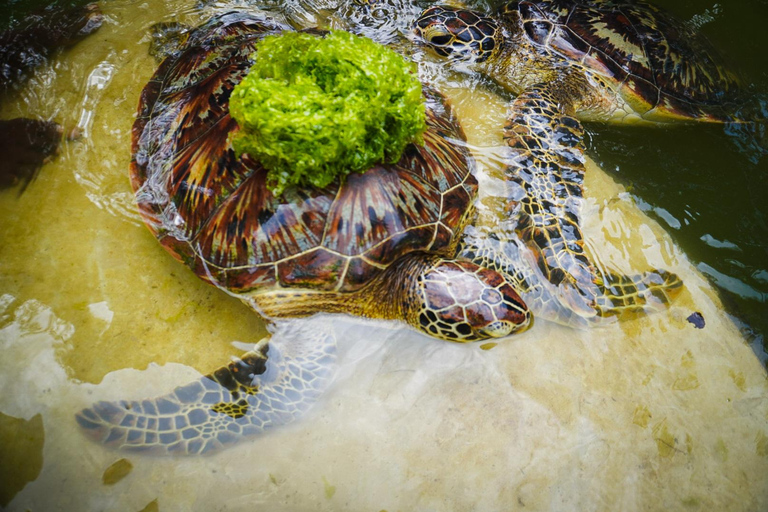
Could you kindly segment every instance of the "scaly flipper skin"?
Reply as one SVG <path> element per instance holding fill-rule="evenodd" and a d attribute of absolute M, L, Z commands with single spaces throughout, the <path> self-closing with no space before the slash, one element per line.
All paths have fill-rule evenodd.
<path fill-rule="evenodd" d="M 483 240 L 482 231 L 470 230 L 463 254 L 479 263 L 505 272 L 537 315 L 570 325 L 582 323 L 579 319 L 589 320 L 648 308 L 655 309 L 669 302 L 679 290 L 682 284 L 677 276 L 666 271 L 651 271 L 632 276 L 605 273 L 594 265 L 586 251 L 580 225 L 580 209 L 583 196 L 584 163 L 583 144 L 583 130 L 579 121 L 560 110 L 568 102 L 559 98 L 549 85 L 534 87 L 519 96 L 513 103 L 504 134 L 505 140 L 512 150 L 511 161 L 505 172 L 513 208 L 508 212 L 517 220 L 514 233 L 523 246 L 522 251 L 513 240 L 498 242 L 505 229 L 492 228 L 493 239 Z"/>
<path fill-rule="evenodd" d="M 516 232 L 531 251 L 536 265 L 548 281 L 557 287 L 562 298 L 577 310 L 589 314 L 591 307 L 589 298 L 598 295 L 596 273 L 585 253 L 583 236 L 580 229 L 579 211 L 581 206 L 584 162 L 581 144 L 584 133 L 580 124 L 575 118 L 560 114 L 557 99 L 544 87 L 537 87 L 519 96 L 512 105 L 509 118 L 504 128 L 504 139 L 513 150 L 513 164 L 506 169 L 508 182 L 520 188 L 523 194 L 519 201 Z"/>
<path fill-rule="evenodd" d="M 291 422 L 306 411 L 331 382 L 336 355 L 335 340 L 331 334 L 310 329 L 308 325 L 299 326 L 294 323 L 280 325 L 272 338 L 259 342 L 254 349 L 238 359 L 195 382 L 177 388 L 170 394 L 153 399 L 115 402 L 101 401 L 77 414 L 77 421 L 92 438 L 119 449 L 190 455 L 207 453 L 236 442 L 245 436 L 259 433 L 270 427 Z"/>

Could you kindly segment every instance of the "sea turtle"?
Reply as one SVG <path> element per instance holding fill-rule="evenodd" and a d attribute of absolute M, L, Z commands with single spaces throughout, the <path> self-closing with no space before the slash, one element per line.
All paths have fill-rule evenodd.
<path fill-rule="evenodd" d="M 422 12 L 413 24 L 416 35 L 438 54 L 454 59 L 473 62 L 491 78 L 518 95 L 530 94 L 533 89 L 543 90 L 559 103 L 558 111 L 586 120 L 625 122 L 645 121 L 664 122 L 684 120 L 732 121 L 726 106 L 739 88 L 740 79 L 723 65 L 721 56 L 703 37 L 692 32 L 690 26 L 652 5 L 642 1 L 626 2 L 607 0 L 525 0 L 506 4 L 495 17 L 457 7 L 433 6 Z"/>
<path fill-rule="evenodd" d="M 723 65 L 720 57 L 707 41 L 690 31 L 689 26 L 650 4 L 640 1 L 631 3 L 606 0 L 527 0 L 505 4 L 495 16 L 451 6 L 433 6 L 423 11 L 413 23 L 413 32 L 425 45 L 439 55 L 474 67 L 516 95 L 503 134 L 513 153 L 507 173 L 511 181 L 518 183 L 515 235 L 524 247 L 514 258 L 530 258 L 548 281 L 559 289 L 553 295 L 585 319 L 602 287 L 612 288 L 617 279 L 594 268 L 583 256 L 583 239 L 578 220 L 578 206 L 583 195 L 584 153 L 582 120 L 651 124 L 678 121 L 735 122 L 729 112 L 740 85 L 738 77 Z M 476 246 L 498 244 L 485 234 L 476 238 Z M 523 286 L 522 297 L 528 302 L 534 302 Z M 566 138 L 554 135 L 558 130 L 566 130 Z M 549 302 L 557 310 L 562 310 L 557 302 Z M 536 219 L 547 214 L 548 220 Z"/>
<path fill-rule="evenodd" d="M 266 190 L 265 169 L 247 155 L 236 157 L 229 139 L 238 126 L 228 113 L 228 96 L 253 63 L 254 45 L 266 35 L 291 30 L 267 17 L 228 12 L 191 31 L 183 47 L 164 60 L 143 92 L 134 128 L 131 179 L 141 215 L 162 245 L 200 277 L 238 297 L 276 325 L 273 336 L 233 363 L 168 395 L 151 400 L 97 403 L 76 415 L 80 425 L 96 439 L 121 448 L 189 453 L 205 452 L 298 416 L 327 385 L 335 352 L 332 334 L 301 329 L 301 322 L 279 322 L 281 317 L 305 317 L 318 312 L 347 313 L 368 317 L 402 320 L 429 336 L 461 342 L 506 336 L 530 326 L 531 314 L 510 283 L 516 279 L 456 255 L 464 227 L 471 221 L 477 185 L 464 135 L 445 98 L 426 86 L 427 124 L 423 146 L 410 144 L 397 164 L 378 165 L 321 189 L 289 189 L 278 199 Z M 625 302 L 637 307 L 659 293 L 659 286 L 642 278 L 626 279 L 637 284 Z M 477 251 L 479 260 L 500 263 L 488 249 Z"/>

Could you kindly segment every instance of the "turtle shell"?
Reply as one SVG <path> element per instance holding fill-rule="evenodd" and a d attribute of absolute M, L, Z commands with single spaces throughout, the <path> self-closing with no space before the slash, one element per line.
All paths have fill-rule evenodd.
<path fill-rule="evenodd" d="M 289 189 L 278 199 L 266 188 L 266 170 L 246 155 L 238 159 L 229 143 L 230 135 L 239 129 L 227 110 L 230 93 L 253 64 L 254 45 L 266 35 L 290 29 L 269 19 L 241 13 L 230 13 L 215 18 L 192 33 L 183 48 L 162 63 L 142 93 L 137 120 L 134 125 L 131 179 L 141 215 L 163 246 L 205 280 L 236 293 L 292 287 L 353 292 L 401 256 L 412 251 L 427 251 L 444 254 L 451 252 L 477 190 L 468 149 L 459 142 L 466 138 L 446 103 L 438 93 L 425 89 L 428 125 L 423 146 L 409 145 L 397 165 L 379 165 L 322 189 Z"/>
<path fill-rule="evenodd" d="M 578 61 L 602 75 L 611 78 L 620 84 L 622 95 L 633 104 L 638 112 L 657 110 L 664 116 L 687 118 L 727 117 L 720 108 L 731 98 L 739 84 L 738 78 L 723 66 L 717 51 L 702 37 L 694 34 L 689 26 L 656 7 L 641 1 L 626 3 L 603 0 L 527 0 L 508 4 L 504 11 L 519 11 L 527 36 L 535 43 L 548 46 L 567 58 Z"/>

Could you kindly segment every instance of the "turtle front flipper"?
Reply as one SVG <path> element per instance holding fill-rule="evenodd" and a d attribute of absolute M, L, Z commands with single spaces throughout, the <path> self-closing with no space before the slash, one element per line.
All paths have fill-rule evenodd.
<path fill-rule="evenodd" d="M 516 98 L 512 105 L 509 119 L 505 127 L 505 139 L 512 151 L 512 160 L 505 172 L 518 221 L 514 232 L 527 250 L 521 251 L 521 257 L 529 263 L 532 272 L 540 272 L 560 308 L 546 307 L 550 310 L 571 311 L 583 318 L 610 316 L 667 303 L 682 285 L 676 275 L 663 271 L 650 271 L 633 277 L 604 272 L 592 262 L 586 250 L 580 224 L 580 212 L 583 195 L 584 166 L 583 129 L 579 121 L 565 112 L 569 104 L 567 91 L 559 95 L 555 85 L 546 84 L 531 88 Z M 551 297 L 538 288 L 535 301 L 523 294 L 524 299 L 535 307 L 537 302 L 549 302 Z M 524 272 L 520 279 L 527 281 L 526 286 L 536 288 L 537 277 L 525 279 Z"/>
<path fill-rule="evenodd" d="M 612 316 L 637 311 L 644 311 L 662 308 L 671 302 L 682 289 L 682 280 L 674 273 L 663 270 L 655 270 L 629 276 L 612 273 L 607 273 L 600 287 L 602 292 L 596 299 L 595 309 L 601 317 Z"/>
<path fill-rule="evenodd" d="M 177 388 L 170 394 L 153 399 L 113 402 L 101 401 L 77 413 L 76 418 L 81 427 L 93 438 L 108 445 L 124 450 L 198 454 L 214 451 L 237 441 L 242 437 L 259 433 L 270 427 L 291 422 L 305 412 L 330 383 L 336 358 L 336 344 L 332 334 L 291 323 L 282 324 L 271 338 L 263 340 L 242 357 L 192 383 Z"/>

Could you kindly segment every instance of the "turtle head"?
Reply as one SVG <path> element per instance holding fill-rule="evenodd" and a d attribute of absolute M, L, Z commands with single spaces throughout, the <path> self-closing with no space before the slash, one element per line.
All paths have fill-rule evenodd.
<path fill-rule="evenodd" d="M 480 13 L 460 8 L 445 6 L 433 6 L 422 12 L 413 24 L 414 34 L 437 54 L 457 60 L 476 62 L 484 62 L 500 48 L 500 32 L 498 24 L 491 18 Z"/>
<path fill-rule="evenodd" d="M 407 300 L 406 320 L 414 327 L 431 336 L 451 341 L 468 342 L 503 337 L 527 329 L 531 323 L 531 314 L 524 302 L 502 275 L 496 271 L 465 261 L 454 261 L 434 258 L 425 265 L 417 279 L 413 279 L 414 287 L 411 300 Z"/>

